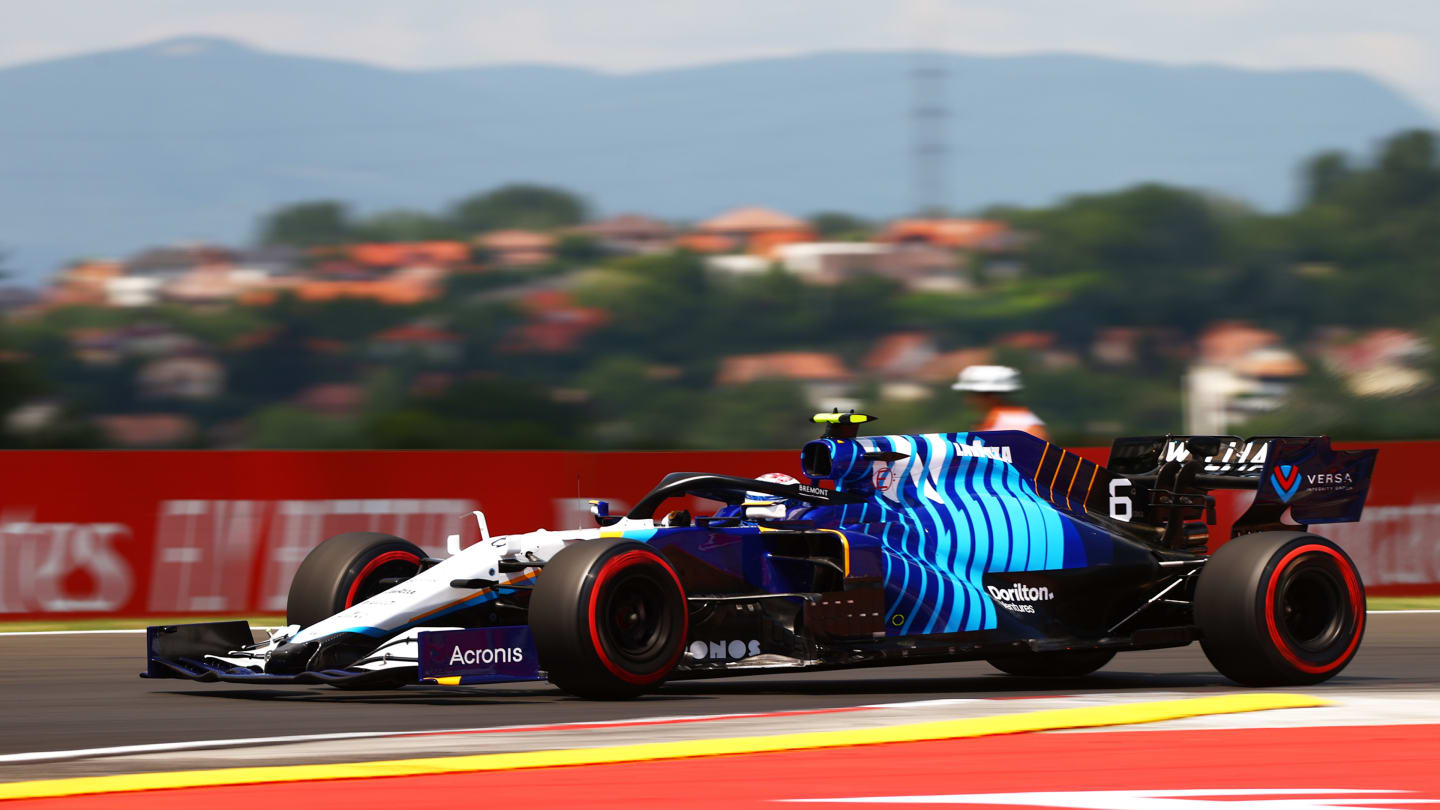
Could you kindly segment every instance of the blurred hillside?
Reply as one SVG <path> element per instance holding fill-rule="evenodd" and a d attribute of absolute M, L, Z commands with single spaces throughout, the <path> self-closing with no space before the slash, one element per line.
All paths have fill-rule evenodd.
<path fill-rule="evenodd" d="M 116 262 L 82 262 L 66 268 L 41 295 L 0 297 L 8 313 L 0 330 L 0 443 L 18 447 L 758 448 L 794 446 L 814 432 L 804 417 L 815 408 L 856 406 L 883 417 L 886 431 L 965 429 L 976 418 L 948 385 L 967 364 L 1001 362 L 1020 366 L 1029 382 L 1025 398 L 1065 444 L 1107 443 L 1114 435 L 1195 430 L 1253 433 L 1329 433 L 1344 440 L 1435 437 L 1440 356 L 1440 159 L 1434 132 L 1396 134 L 1368 156 L 1317 153 L 1302 165 L 1304 200 L 1294 213 L 1267 214 L 1195 191 L 1153 184 L 1067 199 L 1054 207 L 993 209 L 982 219 L 913 219 L 879 222 L 839 211 L 804 219 L 766 208 L 742 208 L 684 226 L 637 214 L 598 219 L 582 198 L 558 188 L 513 184 L 441 206 L 368 215 L 319 200 L 277 209 L 260 222 L 261 246 L 185 245 L 147 249 Z"/>
<path fill-rule="evenodd" d="M 832 208 L 878 218 L 909 210 L 913 54 L 838 53 L 622 75 L 540 66 L 506 66 L 437 71 L 403 71 L 259 51 L 225 40 L 193 38 L 0 70 L 0 244 L 12 250 L 11 268 L 27 279 L 77 256 L 125 254 L 154 241 L 180 239 L 236 243 L 248 240 L 254 216 L 279 204 L 318 197 L 345 199 L 364 209 L 429 206 L 518 179 L 573 188 L 601 211 L 646 210 L 671 219 L 694 219 L 747 199 L 803 214 Z M 972 57 L 951 55 L 926 61 L 949 74 L 953 203 L 963 210 L 1001 201 L 1030 206 L 1050 204 L 1061 195 L 1153 181 L 1211 190 L 1275 211 L 1295 201 L 1294 164 L 1321 149 L 1366 149 L 1386 133 L 1430 124 L 1427 115 L 1391 89 L 1363 75 L 1337 71 L 1252 71 L 1212 66 L 1175 67 L 1074 56 Z"/>

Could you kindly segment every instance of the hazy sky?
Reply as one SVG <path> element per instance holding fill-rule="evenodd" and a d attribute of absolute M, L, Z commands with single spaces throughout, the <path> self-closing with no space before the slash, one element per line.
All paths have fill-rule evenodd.
<path fill-rule="evenodd" d="M 1337 67 L 1358 69 L 1390 82 L 1440 114 L 1440 3 L 1435 0 L 734 0 L 648 2 L 642 0 L 117 0 L 0 0 L 0 65 L 100 49 L 133 45 L 189 33 L 237 38 L 270 49 L 359 60 L 399 67 L 430 67 L 518 61 L 568 64 L 620 71 L 836 49 L 900 49 L 919 45 L 975 53 L 1065 51 L 1169 62 L 1213 62 L 1252 67 Z"/>

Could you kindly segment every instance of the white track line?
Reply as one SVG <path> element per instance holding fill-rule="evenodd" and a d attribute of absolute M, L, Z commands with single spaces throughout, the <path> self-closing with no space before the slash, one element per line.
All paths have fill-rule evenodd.
<path fill-rule="evenodd" d="M 610 720 L 470 728 L 372 732 L 354 732 L 204 740 L 20 753 L 0 755 L 0 765 L 97 757 L 276 744 L 375 738 L 506 732 L 546 731 L 556 727 L 577 728 L 592 726 L 642 725 L 761 718 L 790 714 L 786 711 L 730 714 L 665 716 Z M 926 707 L 935 705 L 977 702 L 984 699 L 942 699 L 927 701 L 909 701 L 834 708 L 871 710 L 904 707 Z M 825 709 L 800 711 L 796 713 L 826 713 Z"/>

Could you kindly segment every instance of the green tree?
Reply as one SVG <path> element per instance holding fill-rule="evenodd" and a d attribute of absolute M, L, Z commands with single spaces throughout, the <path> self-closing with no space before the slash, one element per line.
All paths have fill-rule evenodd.
<path fill-rule="evenodd" d="M 367 241 L 386 242 L 403 242 L 454 239 L 462 234 L 449 219 L 421 211 L 406 209 L 395 209 L 378 213 L 367 218 L 354 228 L 355 235 Z"/>
<path fill-rule="evenodd" d="M 463 233 L 470 234 L 505 228 L 546 229 L 575 225 L 584 221 L 587 215 L 587 206 L 581 198 L 566 190 L 531 184 L 513 184 L 467 198 L 454 205 L 451 218 L 455 226 Z"/>
<path fill-rule="evenodd" d="M 1308 204 L 1315 204 L 1330 198 L 1334 195 L 1352 179 L 1353 173 L 1348 157 L 1344 152 L 1328 151 L 1320 154 L 1306 162 L 1303 171 L 1305 186 L 1305 199 Z"/>
<path fill-rule="evenodd" d="M 305 247 L 340 243 L 353 239 L 355 232 L 347 206 L 338 201 L 314 201 L 294 204 L 283 207 L 266 216 L 262 222 L 260 230 L 260 240 L 263 244 Z"/>
<path fill-rule="evenodd" d="M 823 239 L 850 241 L 858 241 L 866 239 L 874 231 L 874 225 L 865 219 L 848 213 L 837 211 L 823 211 L 813 215 L 810 219 L 811 226 Z"/>

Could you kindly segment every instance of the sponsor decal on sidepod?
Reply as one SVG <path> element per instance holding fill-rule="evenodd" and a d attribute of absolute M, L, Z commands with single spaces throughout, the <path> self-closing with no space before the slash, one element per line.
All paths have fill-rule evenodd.
<path fill-rule="evenodd" d="M 1035 613 L 1033 602 L 1050 601 L 1054 596 L 1048 587 L 1042 586 L 1037 587 L 1025 585 L 1021 583 L 1012 583 L 1010 588 L 1001 588 L 994 586 L 987 586 L 987 590 L 991 597 L 1002 607 L 1012 612 L 1029 613 Z"/>

